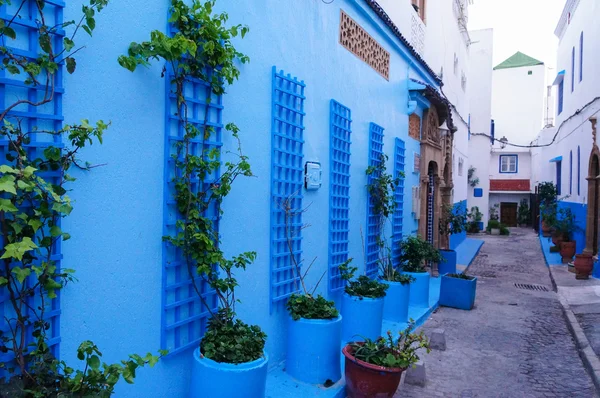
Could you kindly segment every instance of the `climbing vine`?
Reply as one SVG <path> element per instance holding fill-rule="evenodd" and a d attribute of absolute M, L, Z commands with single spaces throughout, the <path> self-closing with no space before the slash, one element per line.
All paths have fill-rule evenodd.
<path fill-rule="evenodd" d="M 247 63 L 250 58 L 235 49 L 231 39 L 245 36 L 250 28 L 242 24 L 227 26 L 228 14 L 214 12 L 215 0 L 203 1 L 195 0 L 189 5 L 180 0 L 172 0 L 169 21 L 175 33 L 171 36 L 159 31 L 151 31 L 149 42 L 131 43 L 127 54 L 119 57 L 118 64 L 133 72 L 139 66 L 149 66 L 152 60 L 164 61 L 163 76 L 170 76 L 171 90 L 176 98 L 178 120 L 183 129 L 183 138 L 174 145 L 175 152 L 172 156 L 174 193 L 179 218 L 176 224 L 177 233 L 162 238 L 169 244 L 181 250 L 196 293 L 211 316 L 206 333 L 201 342 L 201 353 L 219 362 L 239 363 L 255 360 L 262 356 L 266 336 L 258 326 L 247 325 L 236 318 L 235 309 L 236 300 L 235 288 L 239 285 L 233 271 L 243 270 L 256 259 L 256 252 L 249 251 L 227 259 L 220 247 L 220 238 L 215 224 L 208 211 L 216 205 L 219 216 L 222 215 L 222 201 L 230 192 L 234 181 L 241 176 L 252 176 L 250 164 L 242 150 L 238 127 L 232 122 L 225 126 L 238 145 L 230 154 L 234 160 L 222 163 L 220 150 L 204 145 L 216 131 L 209 123 L 210 105 L 214 96 L 225 94 L 225 88 L 240 77 L 239 64 Z M 204 100 L 205 104 L 201 123 L 192 123 L 185 89 L 186 83 L 195 78 L 210 84 L 210 92 Z M 211 309 L 196 281 L 196 274 L 217 293 L 220 308 L 216 313 Z M 196 155 L 191 148 L 199 140 L 202 152 Z"/>
<path fill-rule="evenodd" d="M 0 396 L 20 397 L 95 396 L 110 396 L 121 377 L 128 383 L 133 383 L 137 368 L 147 364 L 154 365 L 160 357 L 149 354 L 144 357 L 133 355 L 117 364 L 106 364 L 101 361 L 102 353 L 92 341 L 85 341 L 78 346 L 77 357 L 84 363 L 76 370 L 53 356 L 48 334 L 51 329 L 48 312 L 61 289 L 75 280 L 74 270 L 59 267 L 54 251 L 59 241 L 67 241 L 71 236 L 61 228 L 61 219 L 69 215 L 74 208 L 68 196 L 68 184 L 76 180 L 68 173 L 74 166 L 88 171 L 91 166 L 80 161 L 78 156 L 81 149 L 94 143 L 100 143 L 109 124 L 100 120 L 93 124 L 87 120 L 67 125 L 55 131 L 42 129 L 37 126 L 30 127 L 27 119 L 20 117 L 17 111 L 24 106 L 35 109 L 51 105 L 56 99 L 57 76 L 63 63 L 68 73 L 74 73 L 76 68 L 75 54 L 84 48 L 75 44 L 75 38 L 82 30 L 91 36 L 96 26 L 95 16 L 107 6 L 108 0 L 92 0 L 82 7 L 82 16 L 78 19 L 56 24 L 45 13 L 45 2 L 41 0 L 21 0 L 12 5 L 16 14 L 9 20 L 0 20 L 0 42 L 1 69 L 13 76 L 22 75 L 26 87 L 37 88 L 38 97 L 18 98 L 0 111 L 0 138 L 8 144 L 0 170 L 0 229 L 2 236 L 2 249 L 0 259 L 0 287 L 7 300 L 3 320 L 6 328 L 0 335 L 0 351 L 11 359 L 0 363 L 4 377 L 0 382 Z M 39 46 L 37 58 L 29 57 L 14 49 L 18 40 L 32 40 L 37 39 Z M 64 149 L 52 143 L 39 152 L 31 142 L 44 136 L 51 137 L 50 142 L 57 142 L 56 137 L 65 137 Z M 21 34 L 14 26 L 18 20 L 32 20 L 37 24 L 29 30 L 35 35 Z M 35 15 L 29 15 L 29 8 L 35 9 Z M 6 0 L 0 0 L 0 5 L 8 4 Z"/>
<path fill-rule="evenodd" d="M 377 229 L 379 234 L 376 241 L 378 248 L 378 265 L 382 278 L 389 281 L 393 281 L 397 272 L 392 262 L 391 249 L 385 234 L 385 224 L 394 213 L 396 209 L 395 193 L 403 174 L 399 178 L 395 178 L 387 172 L 386 163 L 388 159 L 387 155 L 382 154 L 378 163 L 373 166 L 369 166 L 366 170 L 366 175 L 370 177 L 367 187 L 368 194 L 373 206 L 374 213 L 377 219 Z"/>

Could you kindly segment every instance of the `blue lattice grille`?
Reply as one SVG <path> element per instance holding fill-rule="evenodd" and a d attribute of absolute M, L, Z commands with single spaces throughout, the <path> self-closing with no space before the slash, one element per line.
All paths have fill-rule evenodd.
<path fill-rule="evenodd" d="M 299 280 L 295 264 L 300 265 L 302 253 L 301 245 L 303 185 L 303 147 L 305 86 L 304 82 L 278 71 L 273 66 L 272 105 L 271 211 L 271 288 L 270 295 L 272 305 L 281 302 L 298 290 Z M 289 210 L 286 216 L 286 206 Z"/>
<path fill-rule="evenodd" d="M 44 158 L 43 151 L 48 147 L 63 148 L 62 140 L 59 135 L 46 134 L 39 131 L 57 131 L 62 128 L 63 118 L 62 114 L 63 78 L 64 63 L 60 62 L 54 78 L 54 92 L 52 101 L 40 107 L 26 104 L 19 105 L 9 112 L 6 120 L 16 125 L 20 122 L 21 129 L 28 132 L 31 142 L 26 145 L 28 159 Z M 17 32 L 17 39 L 13 40 L 4 35 L 2 44 L 18 56 L 30 60 L 40 57 L 38 39 L 39 14 L 35 0 L 25 2 L 20 9 L 21 2 L 9 5 L 5 2 L 0 7 L 0 17 L 7 26 L 12 19 L 11 27 Z M 12 75 L 0 69 L 0 113 L 18 100 L 27 100 L 33 103 L 41 101 L 45 96 L 46 85 L 33 86 L 24 84 L 26 74 Z M 46 305 L 44 316 L 50 327 L 47 331 L 48 341 L 54 355 L 59 357 L 60 329 L 60 291 L 57 291 L 57 298 L 50 300 L 46 297 L 44 304 Z M 7 319 L 15 320 L 15 315 L 6 289 L 0 289 L 0 330 L 5 334 L 10 334 L 11 324 L 14 329 L 14 321 L 7 323 Z M 57 1 L 46 1 L 44 11 L 46 24 L 50 26 L 60 26 L 63 22 L 64 3 Z M 51 36 L 54 54 L 60 54 L 63 50 L 64 31 L 59 29 Z M 62 258 L 61 241 L 57 240 L 52 249 L 51 259 L 59 269 Z M 47 181 L 54 184 L 60 184 L 61 170 L 37 173 Z M 6 159 L 9 144 L 7 139 L 0 139 L 0 158 L 2 163 L 8 163 Z M 32 309 L 42 305 L 41 299 L 30 298 L 27 303 Z M 0 354 L 0 362 L 9 362 L 13 357 L 12 353 Z M 36 282 L 36 276 L 30 276 L 25 283 L 32 287 Z M 25 309 L 23 314 L 35 319 L 33 311 Z M 30 328 L 26 343 L 33 341 Z M 19 17 L 13 18 L 17 12 Z M 1 377 L 6 375 L 0 372 Z"/>
<path fill-rule="evenodd" d="M 183 141 L 184 133 L 184 125 L 179 115 L 187 112 L 188 122 L 209 135 L 205 137 L 200 136 L 190 141 L 188 150 L 191 155 L 202 156 L 208 161 L 208 153 L 215 149 L 220 150 L 222 143 L 222 97 L 213 94 L 209 85 L 203 81 L 196 79 L 188 79 L 183 86 L 187 108 L 183 105 L 178 109 L 173 85 L 166 84 L 166 102 L 165 159 L 164 234 L 172 236 L 180 231 L 175 223 L 183 217 L 176 209 L 174 197 L 175 189 L 173 179 L 181 174 L 175 166 L 176 144 Z M 210 312 L 217 309 L 218 303 L 215 292 L 196 274 L 194 264 L 188 263 L 180 250 L 165 242 L 163 258 L 162 305 L 163 306 L 161 343 L 162 349 L 169 349 L 172 354 L 197 345 L 203 335 Z M 220 170 L 216 170 L 212 175 L 206 177 L 204 181 L 192 180 L 191 190 L 195 192 L 199 188 L 203 191 L 220 177 Z M 218 232 L 218 206 L 214 202 L 204 214 L 215 222 L 214 227 Z M 197 294 L 196 289 L 201 293 L 206 305 L 202 301 Z M 172 74 L 168 73 L 167 82 L 171 82 Z M 204 130 L 207 125 L 212 130 Z M 184 153 L 178 158 L 183 160 Z"/>
<path fill-rule="evenodd" d="M 367 209 L 367 223 L 365 249 L 366 267 L 366 275 L 370 277 L 375 277 L 378 272 L 378 265 L 379 249 L 378 240 L 381 231 L 380 218 L 376 215 L 372 198 L 368 194 Z M 370 123 L 369 134 L 369 166 L 377 167 L 381 164 L 383 153 L 383 128 L 374 123 Z M 367 183 L 370 185 L 374 177 L 369 175 Z"/>
<path fill-rule="evenodd" d="M 403 221 L 404 190 L 405 149 L 405 142 L 397 137 L 395 140 L 394 163 L 394 177 L 398 179 L 399 183 L 394 194 L 395 206 L 396 206 L 392 221 L 392 258 L 394 266 L 399 266 L 398 261 L 400 253 L 399 244 L 402 239 Z"/>
<path fill-rule="evenodd" d="M 330 120 L 330 182 L 329 205 L 329 291 L 335 291 L 344 287 L 344 281 L 340 278 L 338 266 L 348 260 L 349 245 L 348 241 L 349 235 L 349 205 L 351 138 L 351 113 L 350 109 L 331 99 Z"/>

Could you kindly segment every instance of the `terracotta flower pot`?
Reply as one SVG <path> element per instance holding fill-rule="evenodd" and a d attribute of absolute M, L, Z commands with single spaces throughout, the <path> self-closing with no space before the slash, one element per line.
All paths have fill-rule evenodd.
<path fill-rule="evenodd" d="M 393 397 L 397 389 L 400 382 L 402 373 L 407 369 L 403 368 L 388 368 L 370 364 L 355 358 L 350 345 L 346 345 L 342 351 L 345 358 L 345 368 L 346 392 L 348 398 L 374 398 Z"/>
<path fill-rule="evenodd" d="M 550 237 L 551 235 L 552 228 L 543 221 L 542 222 L 542 235 L 545 237 Z"/>
<path fill-rule="evenodd" d="M 575 257 L 575 263 L 576 279 L 589 279 L 589 276 L 592 271 L 594 262 L 592 256 L 588 254 L 577 254 Z"/>
<path fill-rule="evenodd" d="M 574 241 L 564 241 L 560 243 L 560 252 L 562 259 L 562 263 L 565 264 L 569 263 L 572 259 L 575 254 L 576 250 L 576 242 Z"/>

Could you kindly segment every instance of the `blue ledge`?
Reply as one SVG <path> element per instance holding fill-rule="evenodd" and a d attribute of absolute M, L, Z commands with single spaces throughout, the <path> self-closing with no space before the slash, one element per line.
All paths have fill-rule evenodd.
<path fill-rule="evenodd" d="M 483 240 L 466 237 L 455 249 L 457 253 L 457 265 L 461 265 L 467 267 L 471 264 L 479 252 L 484 243 Z"/>
<path fill-rule="evenodd" d="M 344 358 L 341 352 L 341 345 L 340 347 L 340 359 L 342 362 L 342 379 L 332 386 L 328 388 L 318 385 L 312 385 L 297 381 L 288 375 L 285 371 L 285 365 L 281 364 L 275 368 L 269 371 L 267 379 L 266 394 L 265 398 L 298 398 L 311 397 L 334 398 L 342 398 L 346 397 L 345 389 L 344 370 Z M 409 307 L 409 319 L 413 319 L 418 327 L 424 324 L 434 310 L 438 307 L 439 303 L 440 288 L 441 278 L 430 278 L 429 308 L 419 307 Z M 394 335 L 407 327 L 407 323 L 398 323 L 384 320 L 382 327 L 382 336 L 390 330 Z"/>
<path fill-rule="evenodd" d="M 541 248 L 544 255 L 545 261 L 547 266 L 563 266 L 562 261 L 562 257 L 561 259 L 560 253 L 550 253 L 550 247 L 554 245 L 552 245 L 551 238 L 543 237 L 540 233 L 539 237 Z"/>

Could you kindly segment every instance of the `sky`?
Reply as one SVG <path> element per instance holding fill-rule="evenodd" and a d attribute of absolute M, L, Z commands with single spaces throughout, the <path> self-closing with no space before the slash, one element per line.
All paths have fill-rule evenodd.
<path fill-rule="evenodd" d="M 566 0 L 473 0 L 473 4 L 469 8 L 469 30 L 494 28 L 493 58 L 495 66 L 519 51 L 544 62 L 549 69 L 547 75 L 551 76 L 555 75 L 556 55 L 558 40 L 554 34 L 554 31 Z"/>

